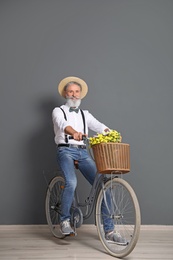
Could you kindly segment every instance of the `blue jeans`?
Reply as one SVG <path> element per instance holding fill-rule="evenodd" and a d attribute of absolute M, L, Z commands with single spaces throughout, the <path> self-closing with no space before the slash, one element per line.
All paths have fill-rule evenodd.
<path fill-rule="evenodd" d="M 77 185 L 77 179 L 74 167 L 74 160 L 78 160 L 78 167 L 80 171 L 90 184 L 92 185 L 94 181 L 97 171 L 95 163 L 91 158 L 88 153 L 86 149 L 77 148 L 61 147 L 57 147 L 57 160 L 62 172 L 65 179 L 65 187 L 62 196 L 62 205 L 61 210 L 62 214 L 61 217 L 61 221 L 63 221 L 71 218 L 70 213 L 70 209 L 73 201 L 74 195 L 75 190 Z M 112 219 L 107 217 L 105 217 L 109 214 L 107 213 L 107 209 L 104 202 L 102 204 L 102 213 L 104 217 L 103 219 L 104 231 L 107 232 L 114 230 L 114 224 Z"/>

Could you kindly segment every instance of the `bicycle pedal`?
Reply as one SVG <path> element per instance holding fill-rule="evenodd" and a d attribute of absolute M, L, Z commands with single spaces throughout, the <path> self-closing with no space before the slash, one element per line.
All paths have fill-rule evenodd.
<path fill-rule="evenodd" d="M 66 238 L 68 236 L 73 237 L 77 235 L 77 233 L 73 232 L 69 234 L 65 234 Z"/>
<path fill-rule="evenodd" d="M 69 233 L 71 234 L 68 236 L 74 237 L 72 236 L 77 236 L 77 233 Z"/>

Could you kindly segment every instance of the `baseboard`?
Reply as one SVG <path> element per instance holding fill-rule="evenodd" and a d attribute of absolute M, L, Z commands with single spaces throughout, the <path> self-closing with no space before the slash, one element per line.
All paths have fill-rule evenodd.
<path fill-rule="evenodd" d="M 39 229 L 43 229 L 48 228 L 48 225 L 44 224 L 46 225 L 40 225 L 36 224 L 38 225 L 0 225 L 0 230 L 24 230 Z M 173 230 L 173 225 L 141 225 L 141 230 Z M 93 226 L 96 226 L 92 224 L 84 224 L 81 226 L 89 228 L 93 228 Z"/>

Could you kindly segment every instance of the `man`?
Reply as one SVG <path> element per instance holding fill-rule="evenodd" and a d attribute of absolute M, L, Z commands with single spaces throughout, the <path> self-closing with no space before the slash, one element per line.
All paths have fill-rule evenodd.
<path fill-rule="evenodd" d="M 97 170 L 94 161 L 90 158 L 85 145 L 82 140 L 82 136 L 88 134 L 88 128 L 98 133 L 102 133 L 104 131 L 109 131 L 109 128 L 105 125 L 97 120 L 88 110 L 80 111 L 79 107 L 81 103 L 81 99 L 85 97 L 88 91 L 88 87 L 85 81 L 76 77 L 66 77 L 59 83 L 58 88 L 59 94 L 66 99 L 65 105 L 55 108 L 52 113 L 55 137 L 55 142 L 57 146 L 57 160 L 65 179 L 65 186 L 62 197 L 61 217 L 61 221 L 60 225 L 62 234 L 67 235 L 75 232 L 70 225 L 70 209 L 73 201 L 74 193 L 77 184 L 77 180 L 74 165 L 74 160 L 78 160 L 78 167 L 80 171 L 92 186 Z M 105 219 L 104 224 L 105 236 L 107 240 L 119 244 L 124 245 L 128 244 L 126 242 L 118 233 L 114 232 L 114 225 L 112 219 Z M 73 139 L 67 137 L 72 135 Z M 104 212 L 106 207 L 102 207 Z"/>

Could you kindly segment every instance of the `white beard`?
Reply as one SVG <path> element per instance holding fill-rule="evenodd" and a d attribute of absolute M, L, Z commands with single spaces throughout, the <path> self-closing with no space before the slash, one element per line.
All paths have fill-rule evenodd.
<path fill-rule="evenodd" d="M 81 99 L 74 99 L 67 97 L 66 98 L 67 100 L 66 105 L 69 107 L 75 107 L 75 108 L 79 107 L 81 103 Z"/>

